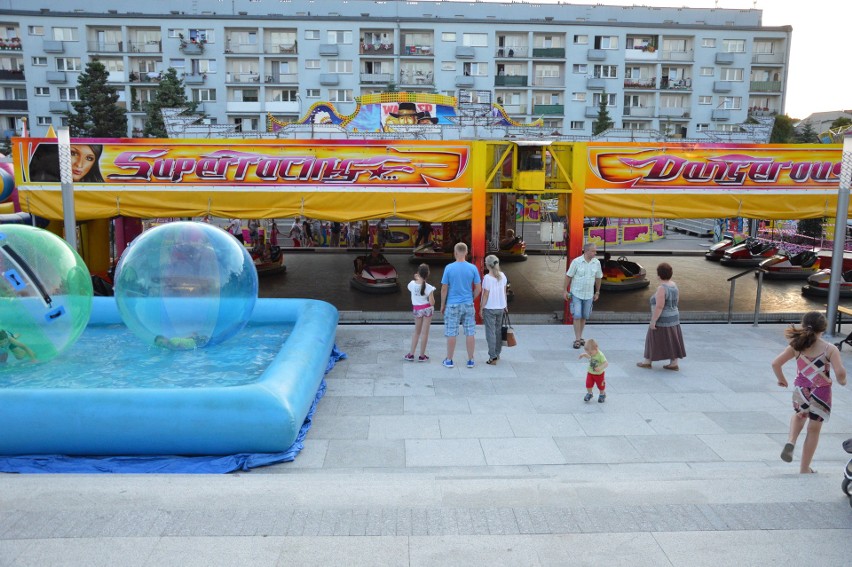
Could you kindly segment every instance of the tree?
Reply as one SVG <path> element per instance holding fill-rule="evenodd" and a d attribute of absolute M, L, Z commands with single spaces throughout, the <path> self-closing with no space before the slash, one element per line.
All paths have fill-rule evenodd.
<path fill-rule="evenodd" d="M 770 138 L 770 143 L 778 143 L 782 144 L 795 142 L 795 131 L 792 119 L 786 115 L 779 115 L 775 117 L 773 129 Z"/>
<path fill-rule="evenodd" d="M 187 99 L 183 80 L 178 77 L 176 69 L 170 67 L 162 74 L 158 88 L 154 95 L 153 100 L 145 104 L 146 119 L 142 137 L 164 138 L 168 137 L 161 111 L 164 108 L 187 108 L 190 113 L 197 113 L 197 103 Z"/>
<path fill-rule="evenodd" d="M 615 124 L 611 119 L 607 109 L 607 104 L 608 96 L 605 90 L 601 95 L 598 107 L 598 115 L 597 120 L 593 123 L 592 134 L 597 135 L 611 128 Z"/>
<path fill-rule="evenodd" d="M 818 239 L 822 237 L 824 218 L 812 218 L 810 219 L 803 219 L 798 221 L 797 228 L 797 232 L 802 235 Z"/>
<path fill-rule="evenodd" d="M 796 143 L 803 144 L 819 143 L 818 133 L 815 131 L 810 122 L 804 122 L 804 125 L 796 132 L 795 137 Z"/>
<path fill-rule="evenodd" d="M 841 116 L 836 119 L 831 123 L 830 127 L 831 129 L 840 128 L 852 124 L 852 119 L 845 117 Z"/>
<path fill-rule="evenodd" d="M 125 137 L 127 133 L 127 125 L 126 110 L 118 106 L 119 95 L 114 87 L 107 83 L 108 73 L 105 67 L 101 62 L 95 60 L 88 63 L 84 72 L 79 75 L 77 88 L 78 100 L 71 103 L 74 113 L 67 113 L 71 136 L 76 137 L 108 138 Z"/>

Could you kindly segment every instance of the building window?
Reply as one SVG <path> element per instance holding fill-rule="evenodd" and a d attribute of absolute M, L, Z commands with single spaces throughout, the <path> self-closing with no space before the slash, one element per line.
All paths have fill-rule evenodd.
<path fill-rule="evenodd" d="M 188 29 L 189 37 L 189 41 L 197 43 L 199 42 L 210 43 L 214 43 L 214 35 L 213 30 L 209 29 Z"/>
<path fill-rule="evenodd" d="M 352 74 L 352 60 L 328 60 L 328 72 L 335 74 Z"/>
<path fill-rule="evenodd" d="M 711 105 L 712 103 L 712 96 L 707 95 L 703 95 L 698 97 L 698 104 L 701 105 Z"/>
<path fill-rule="evenodd" d="M 305 39 L 308 40 L 319 40 L 320 38 L 320 34 L 319 30 L 313 29 L 309 30 L 305 30 Z"/>
<path fill-rule="evenodd" d="M 714 38 L 702 38 L 702 41 L 701 46 L 705 48 L 714 48 L 716 45 L 716 39 Z"/>
<path fill-rule="evenodd" d="M 588 45 L 588 35 L 574 35 L 573 38 L 573 43 L 576 45 Z"/>
<path fill-rule="evenodd" d="M 306 89 L 306 98 L 318 98 L 321 96 L 320 89 Z"/>
<path fill-rule="evenodd" d="M 609 50 L 618 49 L 618 36 L 595 36 L 595 40 L 594 49 L 600 49 Z"/>
<path fill-rule="evenodd" d="M 329 89 L 329 102 L 353 102 L 353 91 L 350 89 Z"/>
<path fill-rule="evenodd" d="M 488 76 L 488 64 L 484 62 L 465 62 L 463 65 L 463 74 L 466 76 Z"/>
<path fill-rule="evenodd" d="M 572 67 L 572 72 L 575 74 L 586 74 L 588 71 L 588 65 L 586 64 L 574 64 Z"/>
<path fill-rule="evenodd" d="M 216 102 L 216 89 L 192 89 L 192 100 L 195 102 Z"/>
<path fill-rule="evenodd" d="M 42 26 L 30 25 L 32 26 L 28 26 L 28 35 L 37 36 L 43 36 L 44 34 L 44 27 Z"/>
<path fill-rule="evenodd" d="M 560 69 L 559 65 L 537 65 L 534 70 L 534 75 L 537 77 L 549 77 L 556 78 L 560 77 Z"/>
<path fill-rule="evenodd" d="M 320 69 L 321 65 L 321 60 L 311 59 L 309 59 L 305 61 L 305 68 L 308 69 Z"/>
<path fill-rule="evenodd" d="M 487 34 L 471 33 L 463 33 L 462 36 L 462 43 L 464 46 L 477 47 L 487 47 L 488 43 L 488 38 Z"/>
<path fill-rule="evenodd" d="M 157 89 L 137 89 L 136 93 L 137 96 L 136 100 L 140 103 L 149 103 L 155 101 L 156 97 Z"/>
<path fill-rule="evenodd" d="M 56 67 L 57 71 L 80 71 L 82 67 L 81 66 L 81 58 L 56 58 Z"/>
<path fill-rule="evenodd" d="M 442 32 L 441 37 L 441 41 L 446 42 L 455 42 L 456 40 L 456 33 L 454 32 Z"/>
<path fill-rule="evenodd" d="M 353 36 L 352 31 L 336 30 L 329 30 L 327 34 L 328 42 L 330 44 L 338 44 L 347 45 L 352 44 L 352 38 Z"/>
<path fill-rule="evenodd" d="M 37 119 L 37 125 L 42 126 L 47 126 L 52 124 L 52 118 L 49 116 L 38 116 Z"/>
<path fill-rule="evenodd" d="M 756 54 L 773 54 L 774 50 L 775 42 L 769 41 L 765 41 L 755 40 L 753 46 L 753 52 Z"/>
<path fill-rule="evenodd" d="M 599 78 L 618 78 L 618 67 L 615 65 L 594 65 L 594 77 Z"/>
<path fill-rule="evenodd" d="M 704 77 L 713 77 L 715 74 L 715 69 L 712 67 L 701 67 L 700 71 L 700 75 Z"/>
<path fill-rule="evenodd" d="M 194 74 L 215 74 L 217 71 L 217 61 L 214 59 L 192 59 L 192 69 Z"/>
<path fill-rule="evenodd" d="M 236 127 L 236 131 L 240 132 L 244 132 L 257 131 L 258 125 L 258 118 L 241 117 L 237 117 L 233 119 L 233 123 Z"/>
<path fill-rule="evenodd" d="M 293 89 L 272 89 L 267 91 L 267 99 L 276 102 L 297 102 L 298 98 L 298 92 Z"/>
<path fill-rule="evenodd" d="M 171 28 L 169 29 L 168 30 L 168 37 L 171 38 L 179 38 L 182 33 L 182 29 Z"/>
<path fill-rule="evenodd" d="M 701 132 L 709 130 L 710 128 L 709 124 L 704 123 L 700 123 L 696 125 L 696 130 L 697 132 Z"/>
<path fill-rule="evenodd" d="M 571 121 L 570 124 L 570 129 L 573 130 L 583 130 L 585 127 L 585 122 L 583 121 Z"/>
<path fill-rule="evenodd" d="M 629 130 L 639 130 L 647 128 L 645 124 L 641 122 L 631 121 L 625 121 L 623 124 L 623 128 Z"/>
<path fill-rule="evenodd" d="M 77 88 L 59 88 L 59 95 L 60 101 L 66 102 L 75 101 L 79 101 Z"/>
<path fill-rule="evenodd" d="M 234 101 L 241 102 L 259 102 L 259 89 L 255 88 L 250 88 L 246 89 L 238 89 L 234 90 Z"/>
<path fill-rule="evenodd" d="M 742 68 L 723 68 L 721 71 L 721 81 L 743 81 L 744 71 Z"/>
<path fill-rule="evenodd" d="M 170 59 L 169 62 L 169 66 L 174 68 L 177 69 L 183 69 L 185 66 L 185 59 Z"/>
<path fill-rule="evenodd" d="M 37 96 L 50 96 L 50 91 L 49 87 L 35 87 L 34 95 Z"/>
<path fill-rule="evenodd" d="M 606 93 L 606 102 L 605 106 L 610 107 L 616 107 L 616 93 Z M 603 93 L 594 93 L 592 105 L 596 107 L 600 106 L 602 98 Z"/>
<path fill-rule="evenodd" d="M 575 101 L 581 102 L 585 102 L 587 97 L 587 93 L 585 92 L 573 92 L 572 95 L 572 100 Z"/>
<path fill-rule="evenodd" d="M 745 52 L 745 40 L 724 39 L 722 42 L 723 51 L 731 53 L 740 53 Z"/>
<path fill-rule="evenodd" d="M 39 56 L 36 56 L 32 57 L 32 65 L 35 66 L 46 66 L 47 64 L 47 57 Z"/>
<path fill-rule="evenodd" d="M 721 97 L 721 108 L 735 110 L 740 110 L 742 106 L 742 97 Z"/>
<path fill-rule="evenodd" d="M 52 29 L 53 35 L 53 39 L 56 41 L 78 41 L 78 32 L 77 28 L 65 27 L 55 27 Z"/>
<path fill-rule="evenodd" d="M 456 71 L 457 67 L 455 61 L 442 61 L 441 64 L 441 70 L 444 71 Z"/>

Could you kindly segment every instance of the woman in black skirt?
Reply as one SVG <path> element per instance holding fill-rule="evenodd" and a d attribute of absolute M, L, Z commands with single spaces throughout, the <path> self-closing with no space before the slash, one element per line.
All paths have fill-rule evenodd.
<path fill-rule="evenodd" d="M 679 290 L 672 278 L 673 272 L 672 267 L 667 263 L 660 263 L 657 268 L 657 274 L 660 280 L 660 284 L 655 293 L 650 299 L 651 313 L 650 325 L 646 335 L 643 361 L 637 362 L 637 366 L 643 368 L 651 368 L 654 361 L 669 360 L 669 364 L 663 365 L 664 369 L 675 371 L 679 370 L 679 359 L 684 358 L 686 354 L 679 319 L 678 303 L 679 299 Z"/>

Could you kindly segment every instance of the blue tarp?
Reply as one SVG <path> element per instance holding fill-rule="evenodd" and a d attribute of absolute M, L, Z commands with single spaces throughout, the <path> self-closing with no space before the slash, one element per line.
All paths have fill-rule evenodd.
<path fill-rule="evenodd" d="M 312 423 L 312 419 L 319 401 L 326 391 L 326 382 L 323 378 L 314 400 L 295 441 L 286 451 L 279 453 L 265 453 L 257 454 L 249 453 L 221 456 L 133 456 L 91 457 L 60 455 L 29 455 L 6 457 L 0 455 L 0 472 L 15 473 L 132 473 L 218 474 L 250 469 L 277 463 L 293 461 L 304 446 L 303 442 Z M 348 356 L 339 350 L 335 344 L 332 350 L 326 370 L 326 374 L 333 368 L 338 360 L 344 359 Z"/>

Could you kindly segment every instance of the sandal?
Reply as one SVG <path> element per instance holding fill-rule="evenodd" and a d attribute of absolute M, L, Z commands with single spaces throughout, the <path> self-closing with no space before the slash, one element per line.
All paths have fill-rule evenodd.
<path fill-rule="evenodd" d="M 669 365 L 664 365 L 663 368 L 668 370 L 675 371 L 679 371 L 679 366 L 677 365 L 667 364 Z"/>
<path fill-rule="evenodd" d="M 649 369 L 652 368 L 652 363 L 638 362 L 636 364 L 637 367 Z"/>
<path fill-rule="evenodd" d="M 573 347 L 574 349 L 578 349 L 582 346 L 583 342 L 582 341 L 578 339 L 573 342 Z"/>
<path fill-rule="evenodd" d="M 579 338 L 580 345 L 583 346 L 585 345 L 585 340 L 581 338 L 580 340 Z"/>
<path fill-rule="evenodd" d="M 781 459 L 785 462 L 792 462 L 794 449 L 795 448 L 794 444 L 790 443 L 786 443 L 780 455 Z"/>
<path fill-rule="evenodd" d="M 496 365 L 497 361 L 497 358 L 489 358 L 489 359 L 486 363 L 486 364 L 491 365 Z"/>

